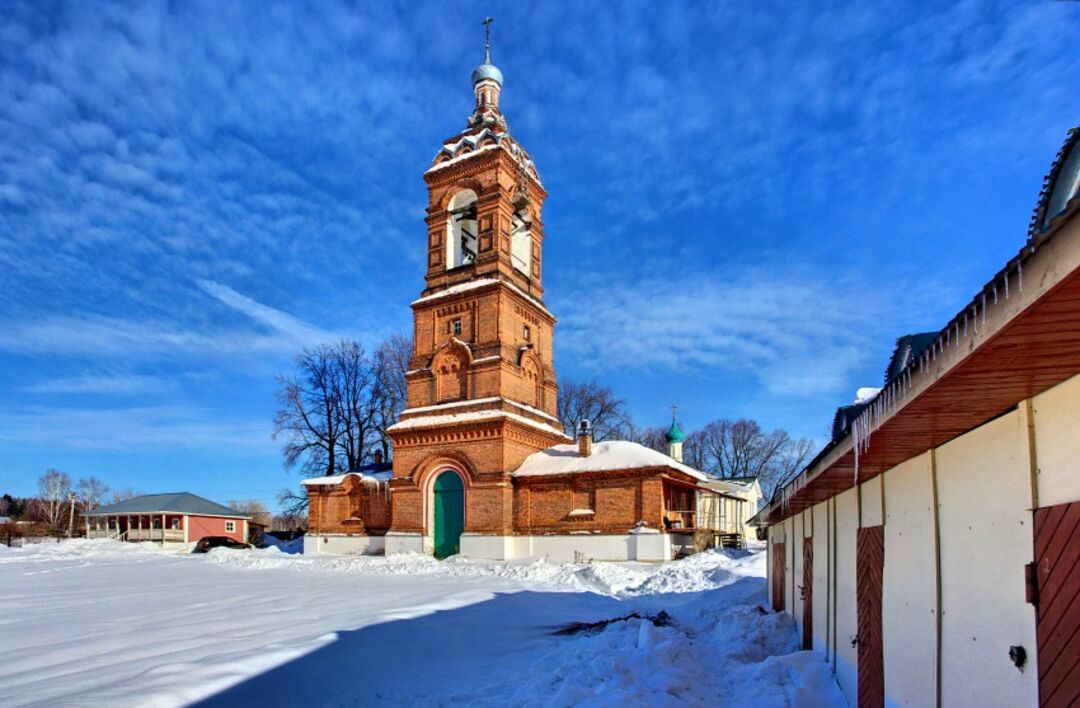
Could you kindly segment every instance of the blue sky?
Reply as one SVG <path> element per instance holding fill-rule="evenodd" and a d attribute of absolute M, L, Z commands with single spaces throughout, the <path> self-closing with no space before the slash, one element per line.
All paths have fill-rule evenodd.
<path fill-rule="evenodd" d="M 473 104 L 468 75 L 482 57 L 482 16 L 495 15 L 493 58 L 506 75 L 502 106 L 513 132 L 535 159 L 548 191 L 544 272 L 547 304 L 557 316 L 556 365 L 561 377 L 595 377 L 627 399 L 638 424 L 662 424 L 675 401 L 688 429 L 718 417 L 745 416 L 821 439 L 836 405 L 849 401 L 857 386 L 878 384 L 895 336 L 939 327 L 1020 247 L 1041 181 L 1068 128 L 1079 123 L 1080 3 L 529 3 L 103 3 L 7 2 L 0 6 L 0 435 L 0 490 L 29 495 L 47 466 L 148 492 L 186 489 L 219 500 L 264 499 L 299 478 L 284 469 L 271 432 L 274 380 L 301 346 L 345 335 L 370 343 L 411 326 L 408 304 L 422 288 L 425 191 L 421 176 L 443 140 L 461 130 Z"/>

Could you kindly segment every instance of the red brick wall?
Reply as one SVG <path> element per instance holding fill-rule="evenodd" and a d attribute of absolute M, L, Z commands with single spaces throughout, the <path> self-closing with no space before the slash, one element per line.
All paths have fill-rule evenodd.
<path fill-rule="evenodd" d="M 343 483 L 337 486 L 321 485 L 308 486 L 309 506 L 309 531 L 313 533 L 375 535 L 384 535 L 391 525 L 391 503 L 386 484 L 365 483 L 354 477 L 347 477 Z"/>
<path fill-rule="evenodd" d="M 647 469 L 542 477 L 515 478 L 515 533 L 522 534 L 568 533 L 575 531 L 588 531 L 606 534 L 626 534 L 641 520 L 654 529 L 663 529 L 664 471 L 660 469 Z M 590 507 L 595 513 L 590 516 L 570 516 L 571 511 Z"/>

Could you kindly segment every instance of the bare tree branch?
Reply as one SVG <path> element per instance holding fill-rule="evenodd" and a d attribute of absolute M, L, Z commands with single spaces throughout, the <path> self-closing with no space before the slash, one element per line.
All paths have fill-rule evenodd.
<path fill-rule="evenodd" d="M 575 435 L 577 427 L 582 420 L 589 420 L 593 431 L 594 440 L 617 439 L 627 437 L 632 430 L 632 422 L 625 408 L 625 401 L 616 397 L 612 389 L 601 385 L 594 381 L 582 382 L 564 381 L 560 383 L 557 404 L 557 413 L 566 433 L 571 436 Z"/>

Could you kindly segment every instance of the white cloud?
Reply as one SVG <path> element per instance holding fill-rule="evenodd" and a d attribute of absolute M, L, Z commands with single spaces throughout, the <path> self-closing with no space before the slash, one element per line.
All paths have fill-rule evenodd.
<path fill-rule="evenodd" d="M 74 376 L 57 378 L 20 387 L 21 391 L 39 394 L 66 394 L 113 395 L 117 396 L 158 394 L 173 390 L 176 385 L 175 381 L 156 376 L 152 376 L 129 373 L 111 372 L 113 373 L 91 373 Z"/>
<path fill-rule="evenodd" d="M 220 283 L 205 279 L 197 281 L 200 288 L 213 297 L 231 308 L 242 313 L 255 321 L 283 334 L 297 344 L 304 345 L 318 344 L 339 339 L 340 335 L 319 328 L 284 312 L 258 302 Z"/>
<path fill-rule="evenodd" d="M 10 408 L 0 411 L 0 442 L 28 445 L 46 445 L 51 449 L 94 451 L 159 451 L 183 449 L 212 449 L 236 451 L 264 451 L 273 446 L 269 421 L 231 418 L 220 413 L 193 406 L 152 406 L 73 408 L 33 406 Z"/>
<path fill-rule="evenodd" d="M 719 376 L 749 374 L 757 378 L 769 394 L 803 396 L 834 392 L 843 388 L 854 370 L 865 362 L 874 342 L 903 333 L 892 330 L 903 323 L 899 308 L 870 282 L 856 278 L 838 278 L 804 268 L 781 267 L 744 271 L 734 276 L 716 277 L 700 273 L 638 279 L 626 277 L 612 278 L 602 285 L 587 278 L 576 292 L 560 296 L 555 307 L 560 316 L 558 339 L 559 357 L 573 356 L 576 366 L 598 370 L 617 368 L 633 371 L 660 370 L 716 370 Z M 918 305 L 909 299 L 905 305 L 918 310 Z"/>

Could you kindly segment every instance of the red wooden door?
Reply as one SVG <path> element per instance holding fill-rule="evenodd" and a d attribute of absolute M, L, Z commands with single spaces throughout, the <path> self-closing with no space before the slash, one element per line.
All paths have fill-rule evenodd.
<path fill-rule="evenodd" d="M 1035 554 L 1038 585 L 1036 635 L 1040 706 L 1072 706 L 1080 704 L 1080 599 L 1080 502 L 1036 509 L 1034 517 Z"/>
<path fill-rule="evenodd" d="M 772 578 L 771 593 L 772 606 L 775 611 L 780 612 L 785 610 L 785 542 L 773 543 L 771 547 L 773 554 L 771 560 L 771 574 Z"/>
<path fill-rule="evenodd" d="M 803 572 L 801 592 L 803 601 L 802 622 L 802 649 L 807 650 L 813 649 L 812 628 L 813 562 L 813 543 L 812 538 L 803 538 Z"/>
<path fill-rule="evenodd" d="M 884 527 L 880 525 L 859 529 L 857 533 L 857 609 L 858 637 L 857 645 L 858 701 L 859 708 L 876 708 L 884 705 L 884 683 L 882 617 L 882 592 L 884 557 Z"/>

